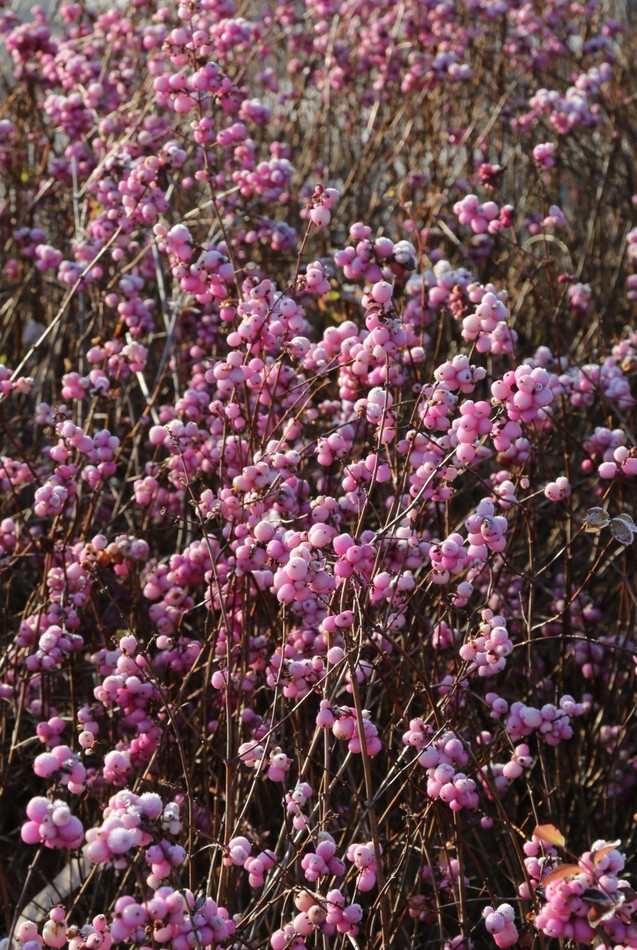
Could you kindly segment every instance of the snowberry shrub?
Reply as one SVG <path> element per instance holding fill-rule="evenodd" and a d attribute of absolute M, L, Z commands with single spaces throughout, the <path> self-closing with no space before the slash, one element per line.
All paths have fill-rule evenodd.
<path fill-rule="evenodd" d="M 4 607 L 0 657 L 4 950 L 145 948 L 510 947 L 636 946 L 631 806 L 637 782 L 637 747 L 631 722 L 637 660 L 634 535 L 637 201 L 630 163 L 636 124 L 635 22 L 620 5 L 550 3 L 357 0 L 267 4 L 219 0 L 64 3 L 0 13 L 3 104 L 0 120 L 0 485 L 0 564 Z"/>

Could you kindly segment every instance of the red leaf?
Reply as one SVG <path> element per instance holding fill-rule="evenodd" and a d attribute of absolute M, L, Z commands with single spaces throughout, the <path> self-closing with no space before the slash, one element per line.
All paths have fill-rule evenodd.
<path fill-rule="evenodd" d="M 596 927 L 609 920 L 615 915 L 616 907 L 613 901 L 607 901 L 605 904 L 597 906 L 590 907 L 587 914 L 588 921 L 592 927 Z"/>
<path fill-rule="evenodd" d="M 546 877 L 542 879 L 541 884 L 543 886 L 547 885 L 555 881 L 577 876 L 579 874 L 585 873 L 579 865 L 575 864 L 563 864 L 553 869 Z"/>

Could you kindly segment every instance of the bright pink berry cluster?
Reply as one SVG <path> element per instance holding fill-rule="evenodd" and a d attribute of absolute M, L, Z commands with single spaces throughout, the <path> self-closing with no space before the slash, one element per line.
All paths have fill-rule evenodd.
<path fill-rule="evenodd" d="M 27 807 L 27 816 L 29 820 L 22 826 L 21 833 L 22 840 L 28 844 L 44 844 L 45 847 L 53 849 L 76 848 L 80 846 L 84 838 L 84 831 L 81 821 L 73 815 L 67 803 L 59 799 L 52 801 L 39 795 L 31 799 Z"/>
<path fill-rule="evenodd" d="M 513 644 L 508 634 L 505 617 L 495 614 L 488 608 L 482 612 L 482 621 L 478 628 L 477 633 L 458 649 L 459 655 L 469 666 L 469 672 L 476 671 L 480 676 L 489 677 L 499 672 L 505 668 L 508 656 L 513 652 Z"/>
<path fill-rule="evenodd" d="M 513 209 L 510 205 L 500 208 L 496 202 L 492 200 L 481 202 L 475 194 L 469 194 L 454 204 L 453 209 L 461 225 L 470 226 L 472 231 L 476 234 L 499 234 L 503 229 L 511 226 Z"/>
<path fill-rule="evenodd" d="M 525 847 L 527 869 L 531 879 L 533 889 L 540 899 L 540 908 L 534 919 L 534 926 L 549 937 L 575 940 L 583 945 L 600 938 L 617 947 L 630 947 L 637 938 L 637 927 L 634 922 L 636 898 L 627 881 L 619 877 L 625 866 L 625 857 L 618 849 L 620 843 L 598 840 L 573 863 L 555 863 L 555 847 L 549 847 L 535 837 Z"/>
<path fill-rule="evenodd" d="M 493 936 L 495 944 L 499 949 L 513 946 L 517 943 L 519 935 L 515 922 L 515 910 L 509 903 L 502 903 L 495 907 L 491 906 L 484 908 L 483 913 L 484 924 L 487 932 Z"/>
<path fill-rule="evenodd" d="M 317 843 L 313 852 L 309 852 L 304 855 L 301 864 L 307 882 L 315 882 L 322 878 L 330 875 L 341 878 L 345 872 L 345 865 L 337 856 L 337 846 L 335 840 L 328 832 L 322 831 L 317 834 Z"/>
<path fill-rule="evenodd" d="M 347 904 L 341 892 L 336 889 L 331 889 L 322 900 L 307 891 L 301 891 L 294 900 L 299 912 L 290 923 L 274 933 L 270 939 L 271 950 L 285 950 L 289 947 L 304 949 L 307 945 L 304 939 L 310 937 L 316 930 L 328 937 L 337 934 L 349 934 L 356 937 L 363 914 L 363 908 L 357 903 Z"/>

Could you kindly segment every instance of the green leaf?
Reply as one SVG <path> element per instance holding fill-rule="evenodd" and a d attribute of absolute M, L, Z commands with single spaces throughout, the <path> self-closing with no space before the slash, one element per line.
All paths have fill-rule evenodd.
<path fill-rule="evenodd" d="M 631 544 L 637 531 L 637 527 L 634 523 L 629 515 L 623 514 L 610 520 L 610 529 L 613 537 L 622 544 L 627 545 Z"/>
<path fill-rule="evenodd" d="M 608 525 L 610 519 L 607 511 L 600 507 L 595 507 L 588 509 L 584 516 L 584 525 L 586 531 L 595 531 Z"/>

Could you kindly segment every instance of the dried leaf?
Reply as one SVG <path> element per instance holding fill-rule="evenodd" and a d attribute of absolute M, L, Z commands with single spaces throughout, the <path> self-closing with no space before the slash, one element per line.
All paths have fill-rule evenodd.
<path fill-rule="evenodd" d="M 555 846 L 563 847 L 565 844 L 565 839 L 561 832 L 552 824 L 545 824 L 541 825 L 537 825 L 532 835 L 545 843 Z"/>
<path fill-rule="evenodd" d="M 607 904 L 609 901 L 609 895 L 599 888 L 593 887 L 589 887 L 584 890 L 580 896 L 584 900 L 593 904 Z"/>

